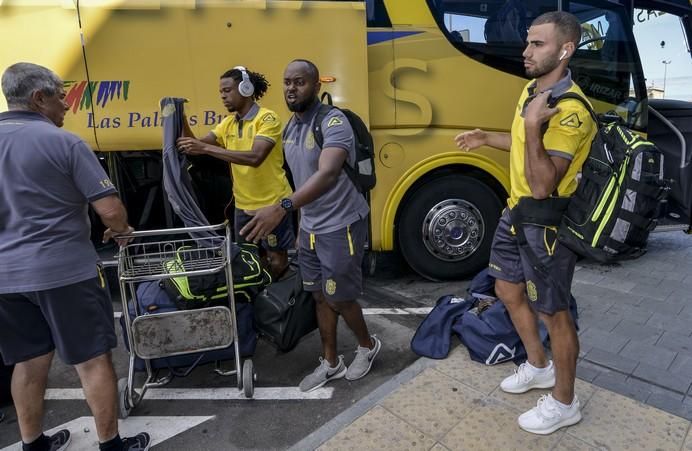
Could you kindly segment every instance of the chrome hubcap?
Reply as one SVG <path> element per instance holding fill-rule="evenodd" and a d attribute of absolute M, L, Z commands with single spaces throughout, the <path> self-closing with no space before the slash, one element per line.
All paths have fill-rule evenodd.
<path fill-rule="evenodd" d="M 463 260 L 469 257 L 480 247 L 484 234 L 484 222 L 480 212 L 473 204 L 461 199 L 447 199 L 433 206 L 424 218 L 422 230 L 423 241 L 428 251 L 437 258 L 446 262 Z"/>

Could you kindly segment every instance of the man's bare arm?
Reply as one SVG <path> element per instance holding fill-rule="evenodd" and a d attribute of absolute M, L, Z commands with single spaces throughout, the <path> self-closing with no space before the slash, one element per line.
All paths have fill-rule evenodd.
<path fill-rule="evenodd" d="M 260 138 L 254 140 L 251 151 L 231 151 L 212 144 L 206 144 L 205 149 L 205 154 L 224 161 L 245 166 L 257 167 L 261 165 L 275 146 L 275 142 Z"/>
<path fill-rule="evenodd" d="M 462 151 L 470 151 L 482 146 L 488 146 L 505 151 L 509 151 L 511 146 L 511 136 L 509 133 L 501 132 L 488 132 L 480 129 L 476 129 L 471 131 L 462 133 L 455 137 L 455 143 Z"/>
<path fill-rule="evenodd" d="M 570 160 L 559 157 L 551 157 L 544 148 L 542 126 L 549 121 L 551 117 L 559 112 L 559 108 L 552 108 L 548 106 L 549 90 L 540 94 L 528 104 L 525 114 L 525 152 L 524 165 L 525 175 L 534 199 L 545 199 L 553 193 L 569 167 Z"/>
<path fill-rule="evenodd" d="M 135 230 L 128 224 L 127 212 L 120 198 L 116 195 L 112 194 L 91 202 L 91 206 L 107 228 L 103 236 L 103 242 L 106 242 L 116 235 L 125 235 L 133 232 Z M 116 240 L 119 245 L 125 245 L 130 240 Z"/>

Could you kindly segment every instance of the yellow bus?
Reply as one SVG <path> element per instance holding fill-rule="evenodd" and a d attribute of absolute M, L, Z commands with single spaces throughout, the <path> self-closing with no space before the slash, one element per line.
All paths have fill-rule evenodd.
<path fill-rule="evenodd" d="M 667 156 L 666 173 L 677 182 L 661 219 L 689 228 L 692 190 L 689 160 L 692 155 L 692 103 L 670 99 L 649 101 L 639 49 L 646 47 L 634 37 L 633 26 L 643 11 L 652 21 L 663 15 L 681 24 L 678 46 L 692 39 L 690 0 L 576 0 L 368 0 L 363 2 L 267 0 L 73 0 L 34 1 L 2 0 L 0 4 L 0 71 L 16 61 L 31 61 L 53 68 L 65 81 L 71 108 L 65 126 L 87 140 L 102 157 L 128 206 L 134 225 L 140 228 L 171 226 L 174 222 L 161 189 L 161 119 L 157 109 L 159 97 L 170 96 L 188 97 L 187 113 L 197 134 L 204 134 L 226 115 L 217 94 L 218 76 L 231 66 L 242 65 L 266 75 L 272 85 L 261 103 L 288 118 L 281 91 L 283 67 L 293 58 L 311 59 L 321 68 L 324 90 L 331 92 L 336 104 L 356 111 L 370 126 L 375 142 L 377 185 L 371 193 L 371 251 L 398 251 L 415 271 L 431 279 L 460 278 L 474 273 L 486 264 L 493 233 L 509 190 L 508 155 L 487 147 L 472 153 L 458 153 L 451 138 L 462 131 L 477 128 L 508 131 L 520 91 L 526 82 L 521 55 L 530 21 L 543 12 L 561 9 L 574 13 L 583 22 L 583 40 L 571 63 L 572 76 L 601 112 L 614 110 L 633 128 L 658 139 Z M 231 192 L 226 165 L 202 161 L 194 170 L 204 208 L 211 220 L 218 220 Z"/>

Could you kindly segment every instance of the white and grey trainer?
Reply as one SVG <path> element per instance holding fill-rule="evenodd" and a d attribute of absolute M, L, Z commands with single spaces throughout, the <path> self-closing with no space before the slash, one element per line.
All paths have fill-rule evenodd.
<path fill-rule="evenodd" d="M 328 361 L 321 357 L 320 358 L 320 363 L 316 369 L 311 373 L 304 377 L 300 383 L 299 387 L 302 392 L 308 392 L 323 386 L 328 382 L 332 380 L 343 378 L 347 371 L 346 367 L 343 360 L 343 356 L 339 355 L 336 367 L 331 367 Z"/>
<path fill-rule="evenodd" d="M 353 361 L 348 367 L 345 377 L 349 381 L 357 380 L 368 374 L 375 358 L 379 352 L 382 346 L 381 340 L 373 334 L 371 337 L 373 345 L 374 345 L 372 349 L 365 347 L 358 346 L 356 352 L 356 356 Z"/>
<path fill-rule="evenodd" d="M 514 374 L 506 378 L 501 382 L 500 386 L 502 390 L 508 393 L 518 394 L 523 393 L 535 388 L 539 388 L 543 389 L 552 388 L 555 384 L 555 372 L 552 360 L 549 359 L 548 366 L 544 369 L 537 371 L 530 366 L 528 362 L 523 363 L 516 368 Z"/>
<path fill-rule="evenodd" d="M 521 428 L 528 432 L 536 434 L 545 435 L 550 434 L 561 428 L 573 425 L 581 421 L 582 417 L 580 410 L 580 403 L 576 395 L 570 405 L 565 407 L 558 404 L 551 394 L 541 396 L 536 406 L 518 417 L 518 423 Z"/>

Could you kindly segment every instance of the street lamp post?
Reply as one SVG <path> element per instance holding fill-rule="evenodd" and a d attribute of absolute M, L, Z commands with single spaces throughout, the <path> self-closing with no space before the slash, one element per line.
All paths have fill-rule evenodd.
<path fill-rule="evenodd" d="M 666 83 L 667 75 L 667 67 L 671 62 L 671 60 L 663 60 L 662 62 L 664 65 L 664 71 L 663 90 L 663 98 L 665 98 Z"/>

